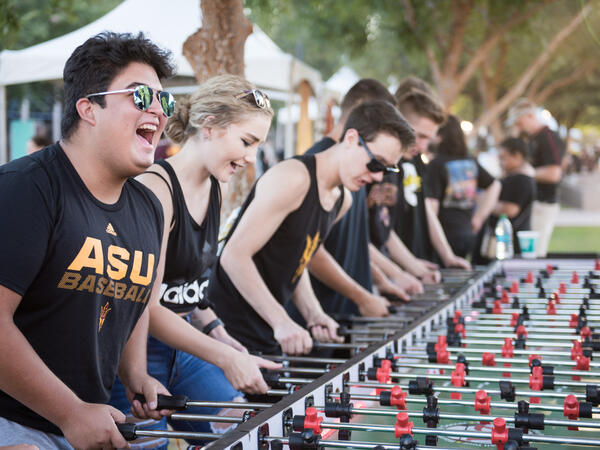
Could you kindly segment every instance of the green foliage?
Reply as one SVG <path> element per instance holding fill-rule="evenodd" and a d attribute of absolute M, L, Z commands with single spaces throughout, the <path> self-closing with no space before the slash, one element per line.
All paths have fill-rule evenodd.
<path fill-rule="evenodd" d="M 0 50 L 5 49 L 18 50 L 58 37 L 75 30 L 97 19 L 118 5 L 122 0 L 0 0 Z M 62 94 L 60 88 L 49 82 L 43 82 L 10 86 L 6 89 L 9 106 L 17 104 L 25 97 L 30 99 L 32 111 L 50 112 L 55 96 L 62 99 Z"/>
<path fill-rule="evenodd" d="M 62 35 L 77 29 L 98 18 L 112 9 L 119 4 L 121 0 L 1 0 L 0 5 L 0 49 L 21 49 Z"/>

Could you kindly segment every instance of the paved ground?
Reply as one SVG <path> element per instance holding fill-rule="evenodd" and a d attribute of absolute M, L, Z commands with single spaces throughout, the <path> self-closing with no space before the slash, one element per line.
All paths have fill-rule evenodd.
<path fill-rule="evenodd" d="M 574 209 L 561 208 L 557 221 L 556 226 L 600 226 L 600 211 L 594 211 Z"/>

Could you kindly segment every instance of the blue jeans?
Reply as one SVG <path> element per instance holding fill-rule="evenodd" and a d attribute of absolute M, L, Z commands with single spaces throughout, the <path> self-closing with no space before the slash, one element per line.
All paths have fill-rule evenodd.
<path fill-rule="evenodd" d="M 190 354 L 172 348 L 149 335 L 147 349 L 148 373 L 164 385 L 172 395 L 186 395 L 190 400 L 201 401 L 229 401 L 242 396 L 229 382 L 221 369 Z M 167 421 L 177 431 L 203 432 L 207 433 L 214 432 L 208 422 L 203 422 L 172 420 L 163 417 L 160 421 L 143 428 L 148 429 L 167 430 Z M 112 395 L 109 403 L 126 414 L 130 412 L 130 404 L 126 397 L 124 386 L 117 377 L 112 390 Z M 220 408 L 206 408 L 193 407 L 185 409 L 185 413 L 194 414 L 207 414 L 214 415 L 219 412 Z M 190 440 L 189 443 L 193 445 L 203 445 L 203 441 Z M 167 444 L 159 449 L 167 450 Z"/>

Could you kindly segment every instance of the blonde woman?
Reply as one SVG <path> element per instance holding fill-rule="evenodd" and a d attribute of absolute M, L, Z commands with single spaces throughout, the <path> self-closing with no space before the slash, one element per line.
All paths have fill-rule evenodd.
<path fill-rule="evenodd" d="M 227 188 L 226 183 L 237 170 L 255 162 L 258 145 L 266 139 L 273 114 L 268 97 L 243 78 L 225 74 L 206 81 L 187 99 L 179 101 L 166 129 L 168 137 L 182 148 L 177 154 L 152 166 L 139 180 L 153 191 L 160 201 L 164 210 L 165 226 L 157 276 L 150 302 L 150 335 L 148 345 L 148 371 L 165 385 L 172 395 L 185 395 L 194 400 L 230 401 L 242 399 L 238 390 L 250 393 L 264 393 L 268 388 L 258 368 L 274 369 L 280 365 L 250 355 L 240 343 L 229 336 L 222 323 L 211 310 L 205 294 L 211 269 L 216 258 L 221 202 Z M 217 431 L 218 424 L 212 425 L 201 422 L 172 421 L 171 426 L 177 430 L 206 432 Z M 122 389 L 114 395 L 111 403 L 121 409 L 128 408 Z M 156 407 L 133 400 L 132 409 L 140 413 Z M 212 408 L 196 408 L 187 411 L 214 415 L 219 410 Z M 202 332 L 190 324 L 192 317 L 201 323 Z M 158 428 L 166 429 L 165 418 Z"/>

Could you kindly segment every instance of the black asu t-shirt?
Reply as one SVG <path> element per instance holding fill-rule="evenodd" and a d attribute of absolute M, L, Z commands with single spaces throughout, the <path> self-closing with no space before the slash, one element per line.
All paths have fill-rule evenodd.
<path fill-rule="evenodd" d="M 560 166 L 566 150 L 564 141 L 559 137 L 557 133 L 551 130 L 547 127 L 544 127 L 534 136 L 529 140 L 531 164 L 536 168 L 549 165 L 556 165 Z M 551 183 L 537 182 L 537 200 L 549 203 L 556 203 L 558 200 L 558 183 Z"/>
<path fill-rule="evenodd" d="M 123 187 L 119 201 L 110 205 L 101 203 L 90 193 L 60 146 L 56 144 L 0 167 L 0 211 L 4 212 L 0 226 L 0 284 L 23 297 L 14 315 L 14 322 L 49 369 L 84 401 L 94 403 L 107 403 L 124 346 L 149 299 L 158 261 L 163 225 L 162 210 L 157 198 L 136 180 L 128 180 Z M 62 434 L 57 427 L 0 390 L 0 415 L 12 421 L 46 432 Z"/>
<path fill-rule="evenodd" d="M 314 155 L 296 156 L 306 167 L 310 175 L 310 186 L 299 208 L 288 214 L 271 237 L 259 251 L 253 256 L 253 260 L 262 279 L 276 300 L 283 305 L 290 299 L 305 269 L 312 257 L 327 235 L 339 213 L 343 203 L 344 191 L 342 187 L 339 197 L 333 208 L 328 211 L 322 208 L 319 197 L 316 175 L 316 160 Z M 209 297 L 214 304 L 216 313 L 224 322 L 229 333 L 241 342 L 251 351 L 280 352 L 271 328 L 245 299 L 241 295 L 220 263 L 220 258 L 213 271 L 209 285 Z M 228 238 L 234 233 L 239 221 L 254 198 L 256 183 L 244 203 L 235 224 L 229 233 Z"/>

